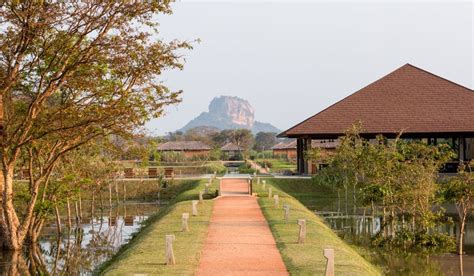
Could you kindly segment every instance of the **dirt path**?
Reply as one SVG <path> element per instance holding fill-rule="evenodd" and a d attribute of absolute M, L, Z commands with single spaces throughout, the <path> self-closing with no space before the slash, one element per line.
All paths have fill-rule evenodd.
<path fill-rule="evenodd" d="M 249 190 L 245 179 L 224 179 L 222 185 L 222 192 L 223 196 L 217 199 L 214 205 L 207 237 L 197 274 L 202 275 L 288 275 L 284 264 L 277 248 L 269 227 L 258 204 L 257 199 L 244 194 Z"/>

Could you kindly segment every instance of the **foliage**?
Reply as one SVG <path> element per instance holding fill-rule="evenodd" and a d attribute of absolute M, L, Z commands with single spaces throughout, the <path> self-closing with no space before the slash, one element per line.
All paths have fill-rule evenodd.
<path fill-rule="evenodd" d="M 97 138 L 113 134 L 130 136 L 149 119 L 162 116 L 165 106 L 179 102 L 180 91 L 172 91 L 159 80 L 163 71 L 183 68 L 182 50 L 191 48 L 190 43 L 177 41 L 165 42 L 158 40 L 158 24 L 155 19 L 158 13 L 171 13 L 169 1 L 46 1 L 8 1 L 0 6 L 0 104 L 3 117 L 3 133 L 0 145 L 0 156 L 4 180 L 0 229 L 6 248 L 19 250 L 33 229 L 34 211 L 40 191 L 48 191 L 47 186 L 51 176 L 62 157 Z M 12 195 L 13 171 L 22 165 L 29 170 L 31 198 L 24 210 L 16 210 Z"/>
<path fill-rule="evenodd" d="M 244 174 L 252 174 L 256 172 L 256 170 L 251 167 L 252 166 L 246 163 L 242 164 L 241 164 L 238 169 L 239 173 Z"/>
<path fill-rule="evenodd" d="M 257 151 L 262 151 L 271 149 L 271 147 L 275 145 L 277 141 L 276 138 L 276 133 L 270 132 L 258 132 L 255 137 L 255 144 L 253 148 Z"/>
<path fill-rule="evenodd" d="M 340 139 L 340 144 L 335 153 L 329 160 L 329 166 L 314 178 L 317 183 L 325 183 L 345 192 L 347 202 L 347 191 L 351 186 L 354 191 L 353 196 L 356 201 L 357 189 L 364 206 L 372 205 L 372 213 L 381 209 L 383 218 L 381 238 L 391 241 L 404 236 L 401 234 L 410 231 L 414 235 L 424 237 L 436 224 L 442 217 L 441 211 L 434 211 L 433 207 L 440 203 L 438 196 L 439 186 L 436 182 L 437 173 L 442 166 L 455 155 L 447 145 L 432 146 L 416 141 L 406 141 L 399 138 L 387 139 L 381 136 L 372 141 L 364 139 L 360 136 L 361 124 L 354 126 L 346 132 L 345 136 Z M 423 238 L 414 240 L 422 242 Z"/>
<path fill-rule="evenodd" d="M 227 169 L 222 163 L 218 162 L 211 162 L 213 163 L 208 163 L 205 165 L 205 169 L 207 173 L 213 173 L 215 172 L 219 174 L 224 173 L 225 173 Z"/>

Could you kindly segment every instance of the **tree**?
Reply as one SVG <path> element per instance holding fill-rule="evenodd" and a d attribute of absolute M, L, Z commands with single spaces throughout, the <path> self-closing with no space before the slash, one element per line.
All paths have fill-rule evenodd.
<path fill-rule="evenodd" d="M 260 132 L 256 134 L 255 140 L 255 144 L 254 149 L 258 151 L 267 150 L 271 149 L 271 147 L 275 145 L 277 141 L 276 138 L 276 133 L 270 132 Z"/>
<path fill-rule="evenodd" d="M 3 129 L 0 144 L 0 155 L 3 177 L 2 196 L 2 207 L 0 219 L 0 236 L 5 247 L 14 250 L 21 249 L 31 229 L 39 196 L 44 197 L 51 174 L 60 159 L 71 151 L 84 145 L 95 138 L 111 134 L 130 135 L 150 118 L 162 116 L 165 106 L 179 102 L 180 91 L 171 91 L 158 80 L 162 72 L 169 69 L 181 69 L 183 61 L 179 50 L 192 48 L 188 43 L 178 41 L 164 42 L 156 39 L 158 25 L 154 17 L 160 13 L 171 13 L 169 1 L 97 1 L 83 1 L 79 0 L 63 1 L 44 0 L 40 1 L 5 1 L 0 8 L 0 104 L 3 117 Z M 14 203 L 13 175 L 18 166 L 23 166 L 29 171 L 29 189 L 31 196 L 25 208 L 17 210 Z"/>
<path fill-rule="evenodd" d="M 458 254 L 464 254 L 463 249 L 464 238 L 465 230 L 465 225 L 468 218 L 472 213 L 472 201 L 474 198 L 474 174 L 469 169 L 469 165 L 462 164 L 460 167 L 459 174 L 448 181 L 447 186 L 445 190 L 445 199 L 450 202 L 454 203 L 457 211 L 460 224 L 460 234 L 458 240 Z"/>

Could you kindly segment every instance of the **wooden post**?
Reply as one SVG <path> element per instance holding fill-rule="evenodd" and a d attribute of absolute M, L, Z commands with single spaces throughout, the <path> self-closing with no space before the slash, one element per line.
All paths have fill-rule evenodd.
<path fill-rule="evenodd" d="M 277 195 L 275 195 L 273 196 L 274 200 L 274 207 L 277 208 L 279 207 L 279 196 Z"/>
<path fill-rule="evenodd" d="M 284 218 L 287 223 L 289 220 L 290 206 L 291 205 L 286 204 L 283 206 L 285 213 Z"/>
<path fill-rule="evenodd" d="M 199 194 L 199 203 L 201 203 L 202 205 L 203 201 L 203 191 L 200 191 Z"/>
<path fill-rule="evenodd" d="M 175 239 L 175 235 L 166 235 L 165 240 L 166 238 L 166 264 L 169 265 L 173 265 L 177 262 L 175 262 L 175 258 L 173 250 L 173 246 L 172 244 Z"/>
<path fill-rule="evenodd" d="M 298 241 L 299 244 L 301 244 L 305 242 L 306 234 L 306 219 L 298 219 L 298 224 L 300 227 Z"/>
<path fill-rule="evenodd" d="M 334 264 L 334 259 L 335 255 L 334 253 L 334 249 L 329 248 L 325 248 L 323 252 L 324 256 L 327 260 L 326 270 L 325 275 L 328 276 L 333 276 L 335 275 Z"/>
<path fill-rule="evenodd" d="M 187 232 L 189 232 L 188 220 L 189 218 L 189 213 L 182 213 L 182 231 Z"/>
<path fill-rule="evenodd" d="M 268 188 L 268 198 L 271 199 L 272 197 L 272 188 L 270 188 L 272 187 Z"/>
<path fill-rule="evenodd" d="M 197 216 L 198 214 L 197 206 L 198 202 L 197 200 L 192 200 L 192 214 L 193 216 Z"/>

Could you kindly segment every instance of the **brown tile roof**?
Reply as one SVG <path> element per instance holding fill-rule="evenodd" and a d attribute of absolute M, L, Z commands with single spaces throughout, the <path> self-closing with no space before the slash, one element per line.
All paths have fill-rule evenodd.
<path fill-rule="evenodd" d="M 211 148 L 207 145 L 202 142 L 198 141 L 171 141 L 169 142 L 163 143 L 159 145 L 158 145 L 157 149 L 160 151 L 183 151 L 187 150 L 191 151 L 196 150 L 210 150 Z"/>
<path fill-rule="evenodd" d="M 222 147 L 221 148 L 222 151 L 241 151 L 242 149 L 242 148 L 233 143 L 228 143 L 226 144 Z"/>
<path fill-rule="evenodd" d="M 279 137 L 293 137 L 308 135 L 314 138 L 331 138 L 342 134 L 354 123 L 361 121 L 363 126 L 363 134 L 395 134 L 403 130 L 404 134 L 442 133 L 474 133 L 474 93 L 472 89 L 467 88 L 411 65 L 407 64 L 380 79 L 295 126 L 280 134 Z"/>
<path fill-rule="evenodd" d="M 339 144 L 339 140 L 312 140 L 311 144 L 312 148 L 335 149 Z M 281 142 L 272 147 L 272 150 L 281 150 L 292 149 L 296 149 L 297 145 L 297 140 L 292 140 L 294 141 L 286 142 Z"/>
<path fill-rule="evenodd" d="M 292 141 L 288 142 L 281 142 L 277 144 L 270 149 L 274 150 L 279 150 L 292 149 L 296 149 L 297 145 L 296 139 Z"/>

